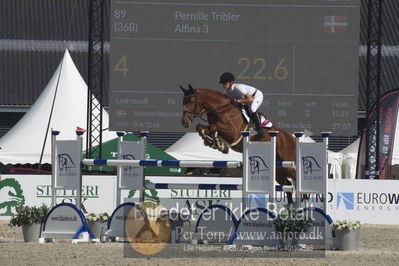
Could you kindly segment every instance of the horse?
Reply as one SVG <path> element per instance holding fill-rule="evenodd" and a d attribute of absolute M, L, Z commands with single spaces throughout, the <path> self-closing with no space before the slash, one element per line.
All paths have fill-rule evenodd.
<path fill-rule="evenodd" d="M 203 88 L 193 88 L 190 84 L 188 90 L 181 86 L 180 87 L 184 94 L 183 103 L 183 111 L 181 123 L 185 128 L 189 128 L 195 119 L 199 117 L 208 122 L 208 125 L 198 124 L 195 129 L 203 139 L 205 146 L 209 146 L 224 153 L 228 153 L 229 149 L 242 153 L 243 151 L 243 142 L 242 131 L 248 131 L 253 127 L 243 116 L 240 108 L 230 100 L 231 99 L 221 92 Z M 262 128 L 263 135 L 258 134 L 250 138 L 251 141 L 270 141 L 272 137 L 267 133 L 270 131 L 280 131 L 276 138 L 276 161 L 295 161 L 296 157 L 296 143 L 295 139 L 287 130 L 273 126 L 270 128 Z M 288 168 L 276 168 L 276 181 L 281 185 L 292 185 L 289 179 L 295 180 L 296 176 L 296 169 Z M 292 203 L 292 193 L 287 193 L 288 202 Z"/>

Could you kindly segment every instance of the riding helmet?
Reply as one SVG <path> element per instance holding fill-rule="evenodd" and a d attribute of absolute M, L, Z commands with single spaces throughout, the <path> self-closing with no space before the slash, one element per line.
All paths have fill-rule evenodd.
<path fill-rule="evenodd" d="M 230 82 L 234 82 L 235 79 L 233 74 L 229 72 L 226 72 L 221 75 L 219 83 L 224 84 Z"/>

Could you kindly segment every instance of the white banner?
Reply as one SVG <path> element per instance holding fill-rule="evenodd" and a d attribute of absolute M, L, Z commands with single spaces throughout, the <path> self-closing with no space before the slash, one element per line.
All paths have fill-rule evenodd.
<path fill-rule="evenodd" d="M 305 193 L 322 193 L 325 191 L 327 156 L 326 147 L 324 143 L 300 143 L 301 167 L 301 176 L 303 177 L 299 183 L 300 184 L 299 191 Z"/>
<path fill-rule="evenodd" d="M 55 170 L 55 178 L 56 188 L 67 189 L 76 189 L 79 187 L 80 171 L 81 147 L 81 140 L 80 138 L 77 140 L 56 140 L 56 154 L 54 170 Z"/>
<path fill-rule="evenodd" d="M 361 180 L 329 179 L 328 213 L 333 219 L 358 220 L 363 223 L 376 224 L 399 224 L 399 180 Z M 51 175 L 2 175 L 0 181 L 0 219 L 9 219 L 15 211 L 15 206 L 19 201 L 31 206 L 40 206 L 43 202 L 50 206 L 51 200 Z M 220 190 L 201 190 L 175 189 L 173 190 L 146 190 L 147 197 L 156 200 L 160 200 L 163 206 L 168 207 L 177 202 L 182 206 L 192 210 L 198 215 L 207 207 L 216 204 L 224 205 L 230 208 L 237 217 L 242 211 L 233 209 L 240 204 L 241 198 L 241 191 Z M 83 176 L 83 207 L 88 212 L 107 212 L 111 214 L 115 207 L 115 198 L 116 176 Z M 231 184 L 241 184 L 241 178 L 199 177 L 167 176 L 147 177 L 152 183 L 166 183 L 170 182 L 177 183 L 208 183 Z M 76 192 L 71 190 L 58 190 L 57 202 L 68 202 L 75 203 Z M 265 197 L 260 194 L 255 194 L 259 196 L 250 198 L 252 202 L 249 206 L 266 208 L 267 202 Z M 287 202 L 284 192 L 277 192 L 276 204 L 282 205 Z M 135 191 L 123 190 L 122 199 L 130 197 L 137 197 L 137 193 L 132 193 Z M 311 198 L 310 202 L 316 205 L 322 206 L 320 196 Z"/>
<path fill-rule="evenodd" d="M 138 189 L 143 187 L 144 171 L 144 167 L 121 166 L 123 167 L 118 167 L 121 174 L 120 175 L 121 177 L 119 187 L 126 189 Z M 119 141 L 119 148 L 118 159 L 131 160 L 144 160 L 144 150 L 143 143 L 134 141 Z"/>
<path fill-rule="evenodd" d="M 378 224 L 399 224 L 399 180 L 365 180 L 341 179 L 339 180 L 329 180 L 329 194 L 328 211 L 334 220 L 358 220 L 363 223 Z"/>
<path fill-rule="evenodd" d="M 15 214 L 15 205 L 18 203 L 23 203 L 30 206 L 39 206 L 44 203 L 49 206 L 51 205 L 51 175 L 2 175 L 0 179 L 0 219 L 10 219 L 12 214 Z M 111 214 L 115 206 L 115 196 L 116 176 L 96 176 L 83 176 L 82 201 L 84 211 L 97 213 L 104 212 Z M 57 203 L 66 202 L 75 204 L 76 190 L 57 190 Z"/>
<path fill-rule="evenodd" d="M 248 163 L 247 192 L 260 192 L 267 193 L 273 195 L 275 190 L 274 179 L 274 171 L 272 171 L 272 167 L 276 163 L 274 159 L 272 143 L 270 142 L 252 142 L 247 145 L 248 149 Z"/>

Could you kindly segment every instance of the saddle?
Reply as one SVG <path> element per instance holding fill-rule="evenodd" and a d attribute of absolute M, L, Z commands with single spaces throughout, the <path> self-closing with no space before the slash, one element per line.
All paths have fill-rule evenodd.
<path fill-rule="evenodd" d="M 258 116 L 259 115 L 261 123 L 261 126 L 264 128 L 268 128 L 268 129 L 272 127 L 272 122 L 266 118 L 264 114 L 258 111 L 257 112 Z M 253 123 L 251 120 L 249 105 L 245 105 L 241 106 L 241 111 L 244 118 L 247 123 Z"/>

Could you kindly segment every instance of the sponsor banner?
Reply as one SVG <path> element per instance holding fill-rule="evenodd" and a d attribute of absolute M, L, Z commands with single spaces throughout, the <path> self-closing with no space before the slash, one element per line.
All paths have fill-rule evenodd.
<path fill-rule="evenodd" d="M 64 140 L 56 141 L 56 150 L 55 167 L 54 165 L 55 173 L 56 188 L 75 189 L 79 187 L 80 174 L 80 167 L 81 145 L 82 142 L 80 138 L 76 140 Z"/>
<path fill-rule="evenodd" d="M 399 224 L 399 193 L 397 189 L 399 181 L 395 180 L 353 180 L 338 179 L 329 181 L 329 191 L 327 211 L 333 220 L 341 219 L 348 220 L 358 220 L 363 223 L 378 224 Z M 215 190 L 171 189 L 173 190 L 147 190 L 145 194 L 146 199 L 155 201 L 159 200 L 162 205 L 167 208 L 173 207 L 179 210 L 185 208 L 196 217 L 207 207 L 217 204 L 224 205 L 230 208 L 238 218 L 242 212 L 241 207 L 241 191 Z M 15 211 L 15 205 L 19 202 L 32 206 L 39 206 L 43 203 L 50 205 L 51 201 L 51 175 L 2 175 L 0 181 L 0 219 L 9 219 Z M 83 176 L 83 201 L 84 211 L 97 213 L 104 212 L 111 214 L 115 207 L 116 176 Z M 173 177 L 159 176 L 157 177 L 148 177 L 146 182 L 159 183 L 168 183 L 171 179 L 175 183 L 201 183 L 240 184 L 241 178 L 190 177 L 177 176 Z M 267 199 L 261 194 L 249 194 L 249 206 L 264 208 L 268 206 Z M 68 190 L 58 190 L 57 202 L 74 202 L 76 191 Z M 123 201 L 132 201 L 139 195 L 135 190 L 123 190 L 122 195 Z M 287 202 L 285 193 L 277 192 L 274 203 L 281 206 Z M 315 207 L 322 207 L 322 196 L 310 197 L 310 203 Z"/>
<path fill-rule="evenodd" d="M 399 193 L 398 189 L 399 181 L 393 180 L 347 180 L 329 180 L 329 195 L 328 212 L 334 220 L 358 220 L 363 223 L 378 224 L 399 224 Z"/>
<path fill-rule="evenodd" d="M 51 175 L 1 175 L 0 180 L 0 219 L 10 219 L 11 215 L 15 213 L 15 205 L 18 203 L 23 203 L 30 206 L 39 206 L 43 204 L 51 205 Z M 116 176 L 83 176 L 82 201 L 83 207 L 83 211 L 96 213 L 105 212 L 112 213 L 115 203 L 115 196 Z M 71 190 L 61 189 L 57 191 L 57 203 L 65 202 L 75 204 L 76 190 Z"/>
<path fill-rule="evenodd" d="M 326 172 L 327 160 L 326 145 L 323 143 L 300 143 L 301 161 L 301 174 L 304 178 L 298 183 L 300 187 L 298 191 L 305 192 L 310 192 L 321 193 L 325 191 L 326 185 L 325 183 L 326 179 Z"/>
<path fill-rule="evenodd" d="M 164 207 L 174 212 L 189 214 L 193 219 L 197 219 L 204 209 L 210 206 L 217 204 L 225 206 L 231 209 L 238 218 L 242 212 L 241 203 L 242 191 L 220 190 L 207 190 L 185 189 L 166 189 L 158 190 L 152 189 L 150 190 L 146 190 L 144 196 L 145 200 L 159 203 Z M 196 184 L 200 183 L 207 184 L 241 184 L 242 180 L 241 178 L 197 177 L 194 178 L 189 176 L 184 177 L 182 176 L 148 176 L 145 183 L 169 183 L 192 184 Z M 138 201 L 138 191 L 131 190 L 131 191 L 125 190 L 121 192 L 123 201 Z M 255 199 L 251 205 L 256 205 Z"/>
<path fill-rule="evenodd" d="M 46 238 L 60 238 L 60 236 L 63 238 L 67 237 L 71 238 L 75 236 L 76 232 L 82 229 L 83 223 L 80 213 L 77 208 L 73 205 L 67 204 L 69 205 L 64 205 L 60 206 L 55 209 L 50 213 L 45 227 L 44 226 L 41 233 L 41 237 Z"/>
<path fill-rule="evenodd" d="M 379 108 L 377 113 L 376 111 L 376 104 L 374 104 L 372 111 L 368 119 L 367 123 L 373 126 L 369 128 L 370 135 L 368 140 L 367 135 L 364 133 L 361 138 L 359 149 L 359 153 L 357 169 L 357 178 L 359 179 L 370 178 L 366 174 L 365 170 L 369 170 L 370 172 L 377 171 L 375 162 L 377 161 L 376 156 L 378 152 L 379 168 L 379 173 L 374 175 L 370 173 L 370 176 L 380 179 L 392 179 L 391 173 L 392 167 L 392 160 L 394 149 L 394 142 L 397 130 L 398 130 L 397 120 L 399 105 L 399 89 L 395 89 L 388 92 L 381 96 L 379 100 Z M 375 152 L 376 146 L 374 143 L 376 142 L 376 126 L 377 114 L 379 115 L 379 138 L 378 146 L 379 150 Z M 367 155 L 365 153 L 367 141 L 370 145 L 369 149 L 370 151 L 369 158 L 364 157 Z M 365 169 L 366 165 L 366 160 L 368 160 L 370 169 Z"/>
<path fill-rule="evenodd" d="M 275 189 L 273 188 L 274 184 L 274 179 L 275 171 L 272 171 L 272 165 L 276 163 L 272 152 L 273 146 L 271 142 L 263 142 L 255 144 L 253 143 L 248 144 L 249 149 L 248 150 L 248 163 L 247 192 L 253 192 L 274 193 Z"/>
<path fill-rule="evenodd" d="M 119 187 L 126 189 L 138 189 L 143 187 L 144 168 L 143 167 L 123 166 L 119 167 L 118 171 L 121 171 L 121 177 Z M 144 160 L 144 150 L 145 150 L 143 142 L 129 141 L 119 141 L 119 149 L 118 159 L 129 160 Z"/>

